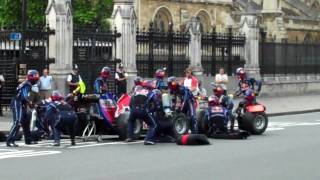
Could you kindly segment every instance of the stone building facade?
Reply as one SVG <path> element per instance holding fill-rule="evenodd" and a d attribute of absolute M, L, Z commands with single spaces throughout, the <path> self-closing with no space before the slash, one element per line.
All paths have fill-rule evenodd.
<path fill-rule="evenodd" d="M 320 0 L 135 0 L 135 8 L 138 20 L 138 24 L 140 28 L 148 28 L 150 23 L 153 22 L 154 26 L 157 30 L 164 31 L 168 29 L 169 23 L 173 23 L 174 30 L 184 31 L 186 27 L 187 22 L 194 16 L 198 17 L 201 21 L 201 28 L 203 32 L 211 31 L 214 26 L 217 32 L 225 32 L 227 28 L 231 26 L 237 30 L 241 14 L 246 13 L 256 14 L 260 20 L 260 26 L 262 31 L 266 32 L 266 37 L 268 40 L 296 42 L 320 42 Z"/>

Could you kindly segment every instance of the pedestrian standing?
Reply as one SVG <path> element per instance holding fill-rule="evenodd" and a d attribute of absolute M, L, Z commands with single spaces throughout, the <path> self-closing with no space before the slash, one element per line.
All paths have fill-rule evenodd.
<path fill-rule="evenodd" d="M 39 84 L 40 94 L 41 100 L 48 99 L 51 95 L 53 79 L 53 77 L 49 75 L 49 72 L 47 68 L 46 67 L 43 71 L 43 73 L 41 77 L 40 78 Z"/>
<path fill-rule="evenodd" d="M 186 76 L 184 80 L 183 85 L 189 89 L 192 93 L 192 94 L 196 96 L 198 94 L 199 90 L 199 83 L 198 79 L 194 76 L 193 77 L 192 70 L 189 68 L 188 67 L 185 71 L 185 74 Z"/>
<path fill-rule="evenodd" d="M 228 94 L 227 93 L 227 89 L 228 79 L 227 73 L 226 75 L 223 68 L 220 68 L 219 73 L 220 74 L 216 74 L 215 78 L 215 82 L 216 84 L 221 86 L 224 90 L 224 95 Z"/>
<path fill-rule="evenodd" d="M 0 74 L 0 116 L 3 116 L 2 105 L 2 90 L 4 86 L 5 80 L 4 75 L 2 74 Z"/>
<path fill-rule="evenodd" d="M 119 67 L 116 71 L 115 75 L 116 83 L 116 92 L 118 97 L 120 98 L 123 93 L 124 95 L 127 91 L 127 81 L 126 83 L 127 78 L 127 74 L 124 70 L 123 64 L 121 63 L 120 62 Z"/>
<path fill-rule="evenodd" d="M 82 81 L 81 76 L 79 74 L 79 69 L 77 65 L 75 64 L 73 68 L 73 72 L 68 75 L 67 79 L 67 83 L 69 86 L 69 93 L 74 93 L 73 91 L 77 89 L 80 84 L 80 81 Z"/>

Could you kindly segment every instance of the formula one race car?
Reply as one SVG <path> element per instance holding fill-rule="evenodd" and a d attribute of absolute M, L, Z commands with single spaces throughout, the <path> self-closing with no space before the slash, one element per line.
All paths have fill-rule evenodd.
<path fill-rule="evenodd" d="M 82 136 L 85 141 L 92 136 L 97 135 L 97 140 L 102 141 L 102 135 L 112 135 L 117 134 L 120 140 L 125 140 L 127 137 L 127 123 L 129 116 L 129 109 L 130 97 L 127 93 L 121 96 L 118 101 L 114 100 L 116 99 L 114 95 L 110 93 L 108 93 L 101 95 L 84 95 L 82 99 L 91 102 L 88 114 L 89 114 L 89 118 L 80 118 L 82 122 L 87 123 L 82 132 Z M 137 139 L 139 137 L 142 131 L 142 121 L 138 119 L 135 123 L 134 131 L 134 135 Z"/>

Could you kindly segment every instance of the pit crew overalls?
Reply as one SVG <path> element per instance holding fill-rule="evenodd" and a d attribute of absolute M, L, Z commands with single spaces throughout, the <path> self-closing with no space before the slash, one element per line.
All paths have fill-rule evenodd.
<path fill-rule="evenodd" d="M 249 88 L 258 93 L 261 91 L 262 83 L 262 82 L 253 78 L 247 78 L 249 79 L 240 80 L 238 84 L 238 91 L 236 92 L 237 96 L 238 96 L 245 93 L 245 91 Z"/>
<path fill-rule="evenodd" d="M 157 124 L 153 113 L 154 109 L 153 106 L 152 108 L 153 103 L 158 103 L 154 93 L 153 93 L 147 89 L 143 88 L 138 88 L 134 93 L 131 99 L 130 106 L 130 113 L 128 121 L 128 138 L 133 138 L 134 124 L 134 123 L 136 119 L 140 119 L 144 121 L 149 127 L 148 131 L 145 138 L 145 141 L 154 141 L 155 131 L 156 133 Z"/>
<path fill-rule="evenodd" d="M 31 100 L 30 99 L 30 93 L 32 86 L 32 84 L 27 80 L 26 80 L 17 87 L 17 92 L 16 96 L 12 99 L 11 104 L 12 111 L 13 115 L 13 124 L 11 128 L 7 139 L 7 143 L 9 143 L 14 142 L 17 134 L 19 132 L 20 126 L 22 126 L 26 144 L 30 144 L 32 141 L 30 130 L 30 118 L 28 118 L 27 112 L 27 108 L 28 104 Z"/>
<path fill-rule="evenodd" d="M 61 144 L 60 143 L 60 136 L 62 129 L 66 129 L 69 131 L 71 142 L 74 142 L 75 136 L 75 125 L 77 122 L 78 118 L 76 113 L 70 105 L 63 101 L 52 101 L 47 107 L 47 108 L 44 119 L 48 122 L 52 130 L 53 135 L 55 143 Z"/>
<path fill-rule="evenodd" d="M 180 86 L 177 92 L 175 92 L 173 100 L 174 107 L 176 103 L 176 96 L 179 96 L 181 100 L 181 112 L 182 112 L 188 116 L 191 120 L 191 131 L 193 134 L 197 134 L 198 130 L 197 126 L 196 115 L 195 98 L 191 91 L 187 88 L 183 86 Z"/>

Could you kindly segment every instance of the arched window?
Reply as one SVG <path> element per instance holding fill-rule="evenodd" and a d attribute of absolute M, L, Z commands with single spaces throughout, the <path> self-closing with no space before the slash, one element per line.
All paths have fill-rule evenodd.
<path fill-rule="evenodd" d="M 155 27 L 157 27 L 156 31 L 157 30 L 158 30 L 162 32 L 167 31 L 168 31 L 169 27 L 169 23 L 173 21 L 172 18 L 172 16 L 170 12 L 167 8 L 163 7 L 161 7 L 161 8 L 157 10 L 153 20 L 154 22 Z"/>
<path fill-rule="evenodd" d="M 200 27 L 201 25 L 201 32 L 209 32 L 211 29 L 211 20 L 210 15 L 204 10 L 202 10 L 198 12 L 196 16 L 200 21 L 201 22 Z"/>

